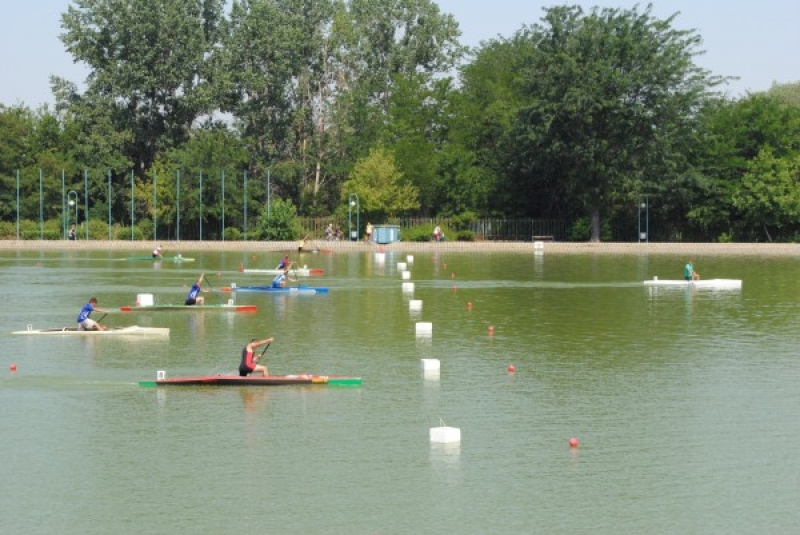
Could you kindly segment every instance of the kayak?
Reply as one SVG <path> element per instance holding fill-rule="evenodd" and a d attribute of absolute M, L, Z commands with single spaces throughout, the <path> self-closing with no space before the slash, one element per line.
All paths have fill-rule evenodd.
<path fill-rule="evenodd" d="M 98 330 L 78 330 L 77 327 L 69 327 L 42 329 L 33 329 L 32 325 L 28 325 L 26 330 L 12 332 L 12 334 L 19 335 L 68 335 L 91 336 L 125 336 L 130 335 L 145 336 L 149 335 L 156 336 L 169 336 L 170 328 L 163 328 L 132 326 L 117 328 L 110 328 L 102 331 Z"/>
<path fill-rule="evenodd" d="M 174 262 L 178 263 L 183 262 L 194 262 L 196 258 L 184 257 L 180 255 L 172 256 L 154 257 L 150 256 L 135 256 L 126 258 L 125 260 L 130 261 L 159 261 Z"/>
<path fill-rule="evenodd" d="M 297 276 L 310 276 L 323 275 L 324 271 L 323 269 L 316 269 L 305 267 L 300 268 L 290 268 L 290 274 Z M 240 268 L 238 272 L 248 274 L 260 274 L 277 275 L 283 273 L 285 270 L 276 268 L 270 269 L 254 269 Z"/>
<path fill-rule="evenodd" d="M 359 377 L 337 376 L 328 376 L 304 374 L 294 375 L 260 376 L 214 375 L 188 376 L 169 378 L 160 372 L 155 380 L 140 381 L 138 385 L 147 387 L 166 386 L 270 386 L 293 385 L 319 385 L 342 386 L 360 386 L 363 380 Z"/>
<path fill-rule="evenodd" d="M 719 289 L 740 289 L 742 286 L 742 280 L 736 279 L 713 279 L 688 281 L 684 280 L 664 280 L 654 277 L 653 279 L 643 281 L 644 286 L 673 287 L 679 287 L 686 288 L 691 287 L 696 288 Z"/>
<path fill-rule="evenodd" d="M 159 311 L 169 311 L 190 310 L 240 312 L 257 312 L 257 305 L 236 305 L 222 304 L 200 305 L 190 305 L 168 304 L 166 305 L 142 306 L 124 306 L 120 307 L 120 312 Z"/>
<path fill-rule="evenodd" d="M 235 284 L 229 287 L 224 287 L 220 288 L 220 291 L 225 292 L 260 292 L 280 294 L 307 294 L 311 295 L 316 294 L 327 294 L 329 288 L 304 286 L 302 285 L 295 287 L 274 288 L 271 286 L 236 286 Z"/>

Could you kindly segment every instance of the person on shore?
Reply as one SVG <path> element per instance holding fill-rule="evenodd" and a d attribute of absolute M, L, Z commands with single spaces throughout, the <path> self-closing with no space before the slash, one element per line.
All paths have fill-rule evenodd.
<path fill-rule="evenodd" d="M 371 222 L 367 222 L 366 228 L 365 231 L 365 240 L 366 242 L 370 242 L 373 231 L 373 226 Z"/>
<path fill-rule="evenodd" d="M 289 267 L 285 267 L 283 272 L 275 277 L 272 282 L 271 287 L 274 288 L 285 288 L 287 281 L 298 282 L 289 276 Z"/>
<path fill-rule="evenodd" d="M 158 245 L 152 252 L 152 258 L 156 259 L 159 258 L 163 258 L 162 253 L 162 245 Z"/>
<path fill-rule="evenodd" d="M 93 296 L 82 308 L 77 318 L 78 328 L 79 331 L 83 331 L 98 330 L 103 331 L 108 328 L 104 325 L 91 319 L 90 316 L 93 311 L 106 312 L 106 310 L 96 307 L 98 300 Z"/>
<path fill-rule="evenodd" d="M 76 225 L 72 224 L 69 231 L 68 235 L 68 239 L 71 241 L 75 241 L 77 239 L 76 232 Z"/>
<path fill-rule="evenodd" d="M 693 262 L 692 260 L 689 260 L 687 264 L 685 265 L 684 270 L 684 279 L 688 282 L 695 280 L 699 280 L 700 276 L 694 269 Z"/>
<path fill-rule="evenodd" d="M 209 291 L 202 288 L 202 283 L 204 279 L 204 273 L 201 273 L 200 277 L 197 280 L 192 286 L 187 296 L 185 303 L 186 306 L 200 305 L 204 305 L 204 297 L 199 295 L 201 291 L 206 293 Z"/>
<path fill-rule="evenodd" d="M 257 363 L 264 354 L 266 349 L 258 356 L 254 356 L 254 351 L 259 347 L 273 343 L 275 338 L 271 337 L 270 338 L 259 340 L 253 339 L 243 348 L 242 353 L 241 362 L 239 368 L 239 375 L 245 377 L 255 372 L 261 373 L 265 377 L 269 376 L 267 367 Z"/>
<path fill-rule="evenodd" d="M 433 240 L 437 242 L 442 240 L 441 239 L 442 235 L 441 227 L 437 225 L 434 230 L 433 233 Z"/>

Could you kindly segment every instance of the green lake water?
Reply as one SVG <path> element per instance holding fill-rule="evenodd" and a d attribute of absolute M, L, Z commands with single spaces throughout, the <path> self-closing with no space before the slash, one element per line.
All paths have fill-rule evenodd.
<path fill-rule="evenodd" d="M 168 534 L 549 534 L 560 533 L 743 534 L 795 532 L 800 521 L 800 466 L 796 449 L 800 441 L 800 366 L 797 349 L 800 308 L 800 259 L 788 257 L 693 256 L 703 278 L 743 279 L 742 289 L 722 291 L 643 287 L 645 278 L 680 279 L 686 259 L 673 255 L 568 255 L 521 253 L 386 253 L 383 261 L 371 251 L 305 255 L 299 261 L 325 273 L 301 282 L 330 288 L 326 295 L 301 296 L 219 292 L 222 286 L 269 283 L 271 276 L 237 273 L 240 264 L 254 268 L 275 267 L 281 254 L 185 251 L 196 263 L 128 262 L 120 251 L 1 251 L 0 256 L 0 453 L 0 534 Z M 138 294 L 153 294 L 157 304 L 180 303 L 202 270 L 217 291 L 204 294 L 209 303 L 256 304 L 256 313 L 205 311 L 109 313 L 104 324 L 170 327 L 170 337 L 80 337 L 11 335 L 17 329 L 73 326 L 80 307 L 93 295 L 108 310 L 134 304 Z M 333 388 L 325 386 L 144 388 L 136 384 L 164 369 L 168 376 L 235 373 L 243 346 L 253 337 L 276 337 L 264 358 L 273 374 L 309 373 L 361 376 L 362 387 Z M 431 444 L 428 431 L 443 424 L 461 429 L 460 444 Z M 422 371 L 421 359 L 439 359 L 439 375 Z M 417 336 L 418 322 L 432 323 L 432 336 Z M 422 311 L 410 311 L 410 300 L 422 300 Z M 406 262 L 409 279 L 402 279 L 399 262 Z"/>

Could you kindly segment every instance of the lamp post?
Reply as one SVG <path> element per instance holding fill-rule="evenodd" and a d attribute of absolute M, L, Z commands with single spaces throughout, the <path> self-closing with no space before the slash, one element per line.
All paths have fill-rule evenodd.
<path fill-rule="evenodd" d="M 360 203 L 359 198 L 357 194 L 354 193 L 349 195 L 349 206 L 348 210 L 349 218 L 349 229 L 350 241 L 358 241 L 358 231 L 360 227 L 360 223 L 359 219 L 360 215 Z M 352 214 L 354 208 L 356 211 L 356 223 L 355 230 L 353 230 L 352 219 Z"/>
<path fill-rule="evenodd" d="M 68 203 L 71 209 L 74 205 L 75 211 L 75 218 L 74 222 L 77 227 L 78 221 L 78 205 L 79 207 L 78 198 L 78 193 L 71 189 L 68 193 Z"/>
<path fill-rule="evenodd" d="M 649 198 L 645 195 L 645 201 L 638 203 L 638 242 L 640 243 L 644 241 L 649 244 Z M 642 233 L 642 213 L 643 209 L 645 213 L 645 229 Z"/>

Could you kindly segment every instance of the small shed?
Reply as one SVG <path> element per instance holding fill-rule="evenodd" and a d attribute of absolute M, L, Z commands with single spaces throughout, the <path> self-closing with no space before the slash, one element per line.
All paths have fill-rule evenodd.
<path fill-rule="evenodd" d="M 372 234 L 371 241 L 380 244 L 386 244 L 400 241 L 400 225 L 374 225 Z"/>

